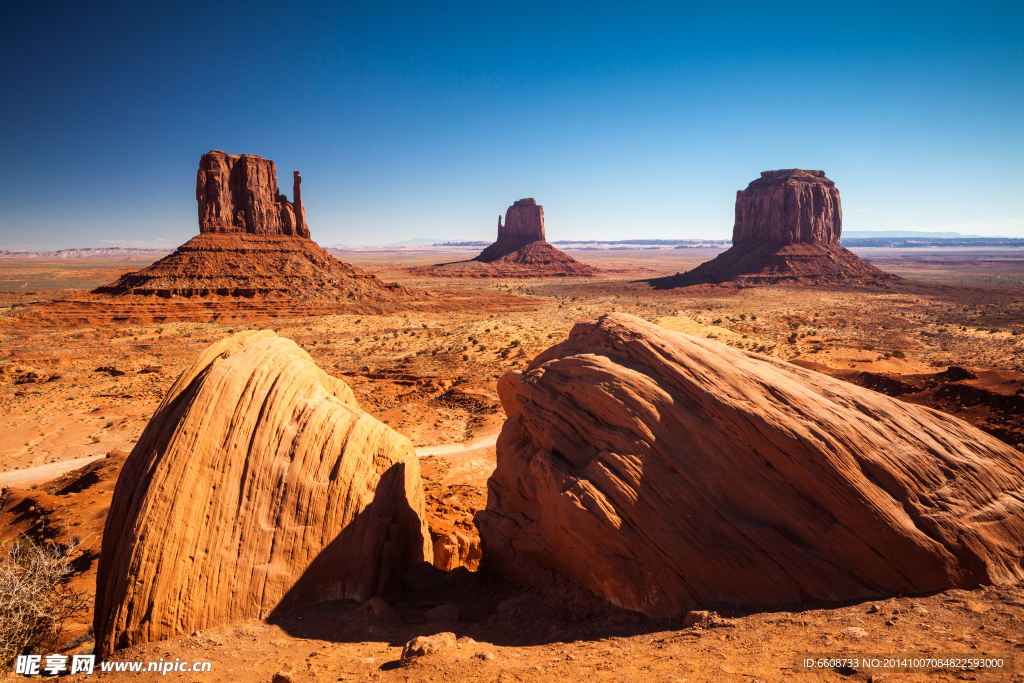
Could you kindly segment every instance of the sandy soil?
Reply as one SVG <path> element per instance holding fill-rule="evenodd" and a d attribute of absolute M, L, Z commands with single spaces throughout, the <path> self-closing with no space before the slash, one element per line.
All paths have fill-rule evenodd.
<path fill-rule="evenodd" d="M 569 251 L 600 271 L 591 279 L 454 281 L 409 277 L 407 267 L 454 259 L 433 252 L 353 253 L 346 258 L 388 281 L 460 294 L 447 311 L 266 318 L 255 309 L 221 322 L 91 321 L 25 325 L 40 302 L 103 283 L 140 264 L 0 262 L 0 315 L 0 477 L 24 477 L 28 467 L 74 467 L 83 457 L 96 459 L 50 480 L 0 483 L 0 542 L 26 533 L 42 539 L 74 534 L 84 539 L 75 584 L 92 591 L 105 514 L 121 463 L 172 382 L 201 348 L 241 328 L 270 328 L 300 344 L 328 372 L 349 382 L 363 407 L 411 439 L 420 454 L 432 535 L 454 530 L 473 536 L 472 514 L 486 504 L 486 479 L 494 465 L 494 438 L 504 419 L 494 388 L 498 375 L 525 366 L 538 352 L 563 339 L 574 323 L 614 310 L 629 312 L 674 329 L 765 353 L 952 413 L 1015 445 L 1024 441 L 1018 391 L 1024 388 L 1024 254 L 918 253 L 902 249 L 860 254 L 915 285 L 897 293 L 783 287 L 653 290 L 644 280 L 687 270 L 721 250 Z M 624 680 L 711 681 L 846 680 L 1024 680 L 1024 589 L 1017 587 L 889 598 L 861 604 L 791 606 L 784 610 L 745 613 L 713 605 L 718 617 L 698 626 L 648 620 L 578 594 L 537 594 L 463 569 L 427 578 L 389 598 L 395 617 L 371 618 L 349 603 L 327 603 L 295 611 L 276 624 L 253 623 L 215 629 L 118 653 L 118 660 L 210 660 L 212 674 L 168 673 L 167 680 L 269 681 L 281 671 L 295 680 Z M 805 673 L 795 670 L 793 654 L 924 653 L 1017 654 L 1016 672 L 944 671 L 901 673 L 861 670 Z M 442 631 L 470 639 L 402 668 L 395 664 L 402 644 L 413 637 Z M 427 619 L 426 611 L 444 603 L 458 606 L 458 620 Z M 952 366 L 967 369 L 975 379 L 934 379 Z M 83 615 L 66 637 L 85 635 L 92 615 Z M 493 294 L 519 305 L 495 309 Z M 73 650 L 88 650 L 88 638 Z"/>

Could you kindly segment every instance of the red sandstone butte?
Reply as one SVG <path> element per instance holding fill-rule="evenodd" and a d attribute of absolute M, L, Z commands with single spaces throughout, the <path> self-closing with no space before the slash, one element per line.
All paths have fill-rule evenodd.
<path fill-rule="evenodd" d="M 308 238 L 310 235 L 301 201 L 301 178 L 298 171 L 294 172 L 293 191 L 294 203 L 278 191 L 276 166 L 274 162 L 256 155 L 229 155 L 217 149 L 202 156 L 197 174 L 196 198 L 198 203 L 200 233 L 242 233 L 262 235 L 293 235 Z"/>
<path fill-rule="evenodd" d="M 821 170 L 785 169 L 764 172 L 745 189 L 737 192 L 732 248 L 688 272 L 650 281 L 657 289 L 709 284 L 766 285 L 779 283 L 888 288 L 901 281 L 897 276 L 887 273 L 864 261 L 839 245 L 842 225 L 842 212 L 838 188 Z"/>
<path fill-rule="evenodd" d="M 733 238 L 733 246 L 746 243 L 801 244 L 838 244 L 842 225 L 842 213 L 839 194 L 833 181 L 829 180 L 821 170 L 786 169 L 762 172 L 760 178 L 750 183 L 746 189 L 737 192 Z"/>

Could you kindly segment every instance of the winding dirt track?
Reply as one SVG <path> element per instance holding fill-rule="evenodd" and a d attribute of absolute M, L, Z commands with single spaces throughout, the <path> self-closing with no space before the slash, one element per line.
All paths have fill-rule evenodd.
<path fill-rule="evenodd" d="M 12 471 L 0 473 L 0 488 L 9 487 L 25 488 L 51 480 L 69 471 L 83 467 L 106 456 L 101 455 L 80 458 Z M 419 457 L 453 455 L 462 455 L 493 448 L 496 442 L 497 434 L 489 434 L 460 443 L 417 448 L 416 452 Z"/>
<path fill-rule="evenodd" d="M 27 488 L 33 485 L 51 480 L 69 471 L 83 467 L 107 456 L 103 455 L 98 455 L 51 463 L 45 465 L 0 473 L 0 488 L 11 487 Z"/>

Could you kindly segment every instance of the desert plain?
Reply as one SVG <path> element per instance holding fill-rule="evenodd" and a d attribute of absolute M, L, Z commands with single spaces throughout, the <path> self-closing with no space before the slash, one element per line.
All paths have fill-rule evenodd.
<path fill-rule="evenodd" d="M 63 304 L 150 261 L 0 258 L 0 539 L 80 537 L 74 585 L 93 593 L 105 517 L 121 466 L 170 386 L 202 349 L 240 330 L 269 329 L 303 347 L 321 369 L 349 384 L 363 409 L 411 440 L 419 456 L 432 538 L 454 531 L 475 539 L 474 514 L 486 506 L 488 477 L 495 466 L 495 441 L 505 419 L 496 389 L 497 379 L 565 338 L 574 324 L 612 311 L 630 313 L 660 326 L 756 352 L 948 413 L 1024 451 L 1024 248 L 855 248 L 857 255 L 904 281 L 888 289 L 791 285 L 661 287 L 651 281 L 695 268 L 721 249 L 568 249 L 570 256 L 595 269 L 594 277 L 525 278 L 424 276 L 423 266 L 472 258 L 479 250 L 435 248 L 331 252 L 381 279 L 428 291 L 431 305 L 382 312 L 310 314 L 300 310 L 219 307 L 193 320 L 161 313 L 159 306 L 119 318 L 108 309 L 95 317 Z M 464 567 L 409 578 L 384 607 L 337 600 L 300 608 L 273 619 L 216 628 L 120 650 L 112 658 L 123 661 L 210 661 L 211 673 L 170 673 L 158 679 L 208 681 L 555 681 L 869 681 L 1024 680 L 1024 588 L 1021 584 L 843 603 L 808 603 L 764 610 L 702 604 L 708 618 L 688 626 L 683 619 L 655 619 L 611 605 L 582 590 L 531 590 Z M 997 655 L 1017 660 L 1012 671 L 987 672 L 979 668 L 890 671 L 837 667 L 808 673 L 793 659 L 809 653 Z M 400 667 L 398 658 L 406 641 L 443 632 L 453 632 L 456 642 Z M 91 612 L 66 625 L 66 654 L 91 651 Z M 97 673 L 68 680 L 146 679 L 144 674 Z"/>

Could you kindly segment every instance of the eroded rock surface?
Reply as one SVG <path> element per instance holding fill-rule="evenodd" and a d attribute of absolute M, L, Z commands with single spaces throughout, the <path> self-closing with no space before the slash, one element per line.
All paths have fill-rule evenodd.
<path fill-rule="evenodd" d="M 619 605 L 655 616 L 680 616 L 700 604 L 774 605 L 811 599 L 840 600 L 1018 582 L 1024 575 L 1024 457 L 1013 448 L 951 416 L 872 392 L 769 357 L 664 329 L 626 314 L 607 314 L 597 321 L 577 324 L 566 341 L 540 354 L 523 374 L 499 383 L 502 402 L 511 415 L 497 442 L 497 468 L 489 481 L 487 509 L 477 514 L 485 565 L 523 583 L 544 583 L 557 573 Z"/>
<path fill-rule="evenodd" d="M 543 207 L 531 197 L 515 201 L 507 210 L 504 225 L 499 215 L 497 240 L 472 260 L 410 269 L 413 274 L 433 276 L 462 277 L 566 277 L 574 276 L 591 277 L 595 271 L 593 267 L 580 262 L 546 242 Z"/>
<path fill-rule="evenodd" d="M 232 155 L 217 150 L 202 155 L 197 176 L 196 198 L 198 203 L 200 233 L 242 233 L 264 235 L 291 235 L 308 238 L 310 234 L 306 224 L 301 199 L 301 178 L 298 170 L 293 173 L 293 204 L 278 189 L 276 164 L 272 161 L 252 154 Z"/>
<path fill-rule="evenodd" d="M 887 273 L 866 262 L 841 246 L 842 211 L 838 189 L 820 170 L 785 169 L 764 172 L 744 190 L 737 192 L 732 248 L 688 272 L 653 280 L 654 286 L 662 288 L 709 284 L 763 285 L 784 283 L 840 286 L 891 287 L 901 280 L 897 276 Z"/>
<path fill-rule="evenodd" d="M 746 189 L 737 192 L 733 238 L 733 246 L 747 243 L 800 244 L 839 244 L 843 216 L 839 195 L 834 183 L 820 170 L 785 169 L 762 172 L 760 178 L 750 183 Z"/>
<path fill-rule="evenodd" d="M 197 198 L 200 234 L 152 265 L 126 274 L 113 283 L 94 289 L 94 294 L 136 299 L 144 297 L 175 298 L 214 298 L 340 302 L 365 305 L 366 309 L 399 301 L 423 300 L 426 296 L 396 284 L 382 282 L 377 277 L 332 256 L 310 239 L 301 198 L 301 179 L 297 170 L 294 174 L 294 204 L 278 192 L 275 162 L 255 155 L 231 155 L 214 150 L 202 156 L 197 176 Z"/>
<path fill-rule="evenodd" d="M 298 605 L 343 598 L 362 600 L 389 590 L 409 566 L 432 559 L 418 462 L 410 441 L 361 410 L 347 384 L 322 372 L 303 349 L 269 331 L 238 333 L 205 350 L 173 385 L 127 460 L 116 487 L 105 527 L 99 566 L 94 626 L 98 653 L 103 656 L 121 648 L 220 625 L 269 616 Z"/>

